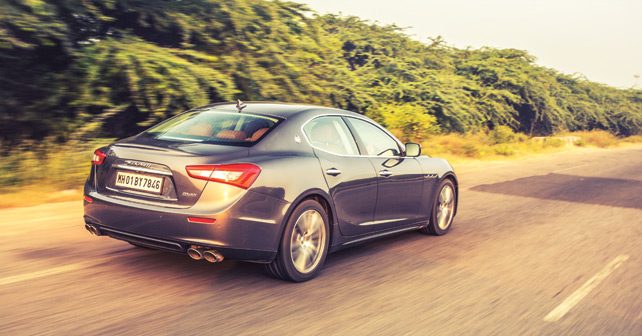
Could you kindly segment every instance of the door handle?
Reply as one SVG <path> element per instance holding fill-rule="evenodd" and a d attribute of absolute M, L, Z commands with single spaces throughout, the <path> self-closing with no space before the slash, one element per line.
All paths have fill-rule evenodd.
<path fill-rule="evenodd" d="M 393 175 L 393 173 L 385 169 L 380 171 L 379 170 L 379 175 L 383 177 L 388 177 Z"/>
<path fill-rule="evenodd" d="M 342 173 L 341 172 L 339 169 L 334 168 L 330 168 L 326 170 L 325 173 L 332 176 L 336 176 Z"/>

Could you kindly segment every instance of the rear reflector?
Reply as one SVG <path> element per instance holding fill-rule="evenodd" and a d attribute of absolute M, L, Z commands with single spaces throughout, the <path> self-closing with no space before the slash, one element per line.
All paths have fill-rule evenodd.
<path fill-rule="evenodd" d="M 99 149 L 96 149 L 94 153 L 92 159 L 92 163 L 96 165 L 102 165 L 107 155 Z"/>
<path fill-rule="evenodd" d="M 193 178 L 211 181 L 233 185 L 247 190 L 254 182 L 262 170 L 256 165 L 248 163 L 240 163 L 238 164 L 205 165 L 200 165 L 186 166 L 187 174 Z"/>
<path fill-rule="evenodd" d="M 86 195 L 85 194 L 83 198 L 84 200 L 85 201 L 89 203 L 93 203 L 93 198 L 90 197 Z"/>
<path fill-rule="evenodd" d="M 187 217 L 187 221 L 191 223 L 206 224 L 214 224 L 216 221 L 216 219 L 211 218 L 193 217 Z"/>

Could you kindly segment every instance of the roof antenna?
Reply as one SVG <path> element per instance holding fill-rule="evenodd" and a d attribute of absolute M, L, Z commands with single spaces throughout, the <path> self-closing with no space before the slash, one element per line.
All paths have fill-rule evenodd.
<path fill-rule="evenodd" d="M 244 108 L 247 107 L 247 104 L 246 104 L 239 99 L 237 99 L 237 101 L 236 108 L 237 108 L 239 113 L 241 113 Z"/>

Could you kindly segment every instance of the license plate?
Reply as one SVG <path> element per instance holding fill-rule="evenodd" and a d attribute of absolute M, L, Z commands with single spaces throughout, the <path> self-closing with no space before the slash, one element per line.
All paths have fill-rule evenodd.
<path fill-rule="evenodd" d="M 122 187 L 142 191 L 158 194 L 162 192 L 163 178 L 148 175 L 136 174 L 134 173 L 118 172 L 116 178 L 115 186 Z"/>

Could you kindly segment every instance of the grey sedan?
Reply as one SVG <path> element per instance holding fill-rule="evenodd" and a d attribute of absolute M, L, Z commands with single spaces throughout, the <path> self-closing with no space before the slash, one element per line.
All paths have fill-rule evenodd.
<path fill-rule="evenodd" d="M 297 282 L 311 279 L 319 273 L 328 253 L 375 238 L 410 230 L 418 230 L 427 234 L 442 235 L 449 231 L 457 210 L 458 192 L 457 177 L 447 161 L 422 155 L 420 145 L 413 143 L 403 144 L 384 128 L 363 115 L 339 109 L 305 105 L 257 102 L 245 104 L 240 102 L 208 105 L 182 113 L 139 134 L 95 150 L 91 171 L 84 188 L 85 227 L 93 234 L 107 236 L 125 241 L 137 246 L 186 254 L 194 260 L 221 262 L 225 258 L 264 263 L 268 272 L 275 277 Z"/>

